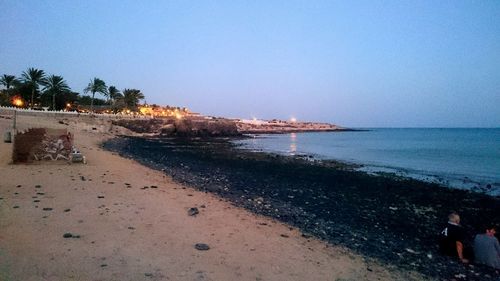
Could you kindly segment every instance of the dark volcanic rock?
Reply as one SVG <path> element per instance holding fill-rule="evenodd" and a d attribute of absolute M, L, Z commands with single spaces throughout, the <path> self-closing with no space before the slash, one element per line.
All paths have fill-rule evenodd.
<path fill-rule="evenodd" d="M 113 125 L 119 125 L 137 133 L 152 133 L 164 136 L 189 137 L 212 137 L 235 136 L 242 135 L 239 133 L 235 122 L 227 119 L 215 119 L 195 118 L 190 117 L 186 118 L 178 119 L 173 118 L 129 120 L 123 120 L 113 121 Z"/>
<path fill-rule="evenodd" d="M 200 213 L 199 212 L 198 208 L 194 207 L 192 209 L 191 207 L 188 211 L 188 215 L 191 216 L 195 216 Z"/>
<path fill-rule="evenodd" d="M 202 243 L 198 243 L 196 244 L 195 245 L 195 249 L 199 250 L 200 251 L 205 251 L 210 249 L 209 245 Z"/>

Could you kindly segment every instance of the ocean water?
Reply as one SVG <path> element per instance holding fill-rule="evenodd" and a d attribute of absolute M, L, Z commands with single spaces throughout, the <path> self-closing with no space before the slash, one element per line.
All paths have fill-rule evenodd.
<path fill-rule="evenodd" d="M 299 133 L 276 135 L 257 135 L 252 138 L 234 141 L 244 149 L 277 153 L 288 155 L 308 155 L 316 159 L 331 159 L 364 165 L 360 170 L 371 173 L 388 172 L 432 182 L 436 182 L 450 187 L 468 189 L 495 195 L 500 195 L 500 128 L 447 128 L 443 129 L 433 128 L 379 128 L 366 131 L 344 132 Z"/>

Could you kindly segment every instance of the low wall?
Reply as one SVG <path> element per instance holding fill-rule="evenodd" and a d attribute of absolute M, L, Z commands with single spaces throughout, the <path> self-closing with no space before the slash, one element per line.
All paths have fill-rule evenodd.
<path fill-rule="evenodd" d="M 0 114 L 6 114 L 13 115 L 15 110 L 19 115 L 26 116 L 53 117 L 67 118 L 88 116 L 89 117 L 101 118 L 106 119 L 152 119 L 148 116 L 138 115 L 110 114 L 105 114 L 107 113 L 100 114 L 80 113 L 72 111 L 41 111 L 37 110 L 27 109 L 12 107 L 0 107 Z"/>

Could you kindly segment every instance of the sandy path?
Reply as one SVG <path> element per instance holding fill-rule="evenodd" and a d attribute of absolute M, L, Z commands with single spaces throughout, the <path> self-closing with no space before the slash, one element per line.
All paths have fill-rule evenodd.
<path fill-rule="evenodd" d="M 75 143 L 87 157 L 88 165 L 59 163 L 24 165 L 8 165 L 11 144 L 0 144 L 0 269 L 0 280 L 403 280 L 420 279 L 419 275 L 387 268 L 344 249 L 313 239 L 304 239 L 299 231 L 265 217 L 256 216 L 214 196 L 179 185 L 161 173 L 100 149 L 98 143 L 111 135 L 104 133 L 109 127 L 93 125 L 98 130 L 92 130 L 92 125 L 72 124 L 68 127 L 75 135 Z M 37 126 L 66 127 L 50 119 L 43 120 L 24 116 L 18 121 L 21 127 Z M 207 251 L 199 251 L 194 248 L 195 243 L 207 243 L 211 248 Z M 187 209 L 198 206 L 200 212 L 196 217 L 187 216 Z M 0 133 L 10 125 L 10 120 L 0 119 Z M 62 238 L 67 231 L 81 238 Z"/>

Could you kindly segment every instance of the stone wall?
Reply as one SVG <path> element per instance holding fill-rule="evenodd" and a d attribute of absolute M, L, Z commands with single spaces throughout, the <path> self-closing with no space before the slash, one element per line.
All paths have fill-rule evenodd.
<path fill-rule="evenodd" d="M 12 157 L 13 163 L 29 163 L 34 161 L 49 160 L 69 160 L 69 156 L 73 145 L 73 136 L 65 129 L 32 128 L 23 132 L 19 132 L 14 136 L 13 151 Z"/>

